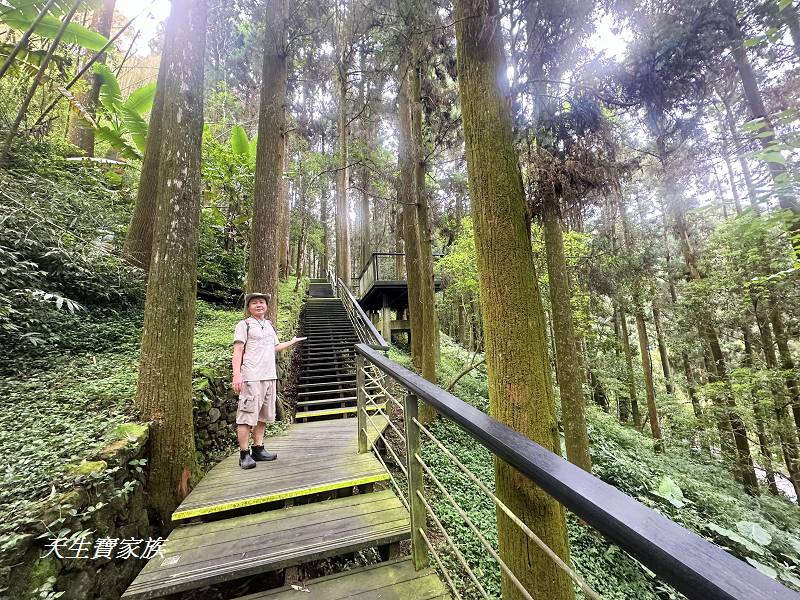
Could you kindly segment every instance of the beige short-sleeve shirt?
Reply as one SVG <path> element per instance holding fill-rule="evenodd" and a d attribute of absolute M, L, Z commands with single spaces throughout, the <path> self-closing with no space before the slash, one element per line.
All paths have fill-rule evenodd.
<path fill-rule="evenodd" d="M 234 335 L 234 342 L 241 342 L 245 343 L 241 371 L 242 381 L 277 380 L 276 367 L 276 357 L 275 346 L 278 342 L 277 334 L 269 320 L 259 321 L 251 316 L 237 324 Z"/>

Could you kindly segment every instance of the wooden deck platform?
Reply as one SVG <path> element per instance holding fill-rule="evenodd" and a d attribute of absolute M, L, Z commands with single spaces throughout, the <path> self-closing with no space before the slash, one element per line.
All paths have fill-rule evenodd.
<path fill-rule="evenodd" d="M 370 547 L 394 543 L 410 536 L 410 523 L 408 513 L 399 500 L 391 491 L 386 490 L 204 523 L 179 527 L 170 534 L 164 546 L 163 557 L 151 559 L 122 597 L 128 600 L 140 600 L 203 587 Z"/>
<path fill-rule="evenodd" d="M 238 451 L 225 459 L 207 473 L 171 516 L 174 521 L 229 511 L 246 507 L 387 480 L 389 476 L 373 453 L 357 454 L 357 419 L 350 418 L 293 424 L 281 435 L 269 438 L 265 442 L 267 449 L 278 454 L 278 460 L 271 462 L 259 462 L 256 468 L 244 471 L 238 465 Z M 376 416 L 373 420 L 386 426 L 384 417 Z M 369 427 L 369 433 L 372 438 L 378 437 L 373 427 Z"/>
<path fill-rule="evenodd" d="M 339 573 L 326 577 L 305 582 L 304 586 L 308 591 L 308 597 L 317 600 L 344 600 L 350 598 L 361 600 L 428 600 L 449 598 L 446 588 L 433 570 L 429 569 L 416 572 L 409 557 L 397 560 Z M 235 600 L 296 600 L 305 597 L 291 586 L 241 597 Z"/>

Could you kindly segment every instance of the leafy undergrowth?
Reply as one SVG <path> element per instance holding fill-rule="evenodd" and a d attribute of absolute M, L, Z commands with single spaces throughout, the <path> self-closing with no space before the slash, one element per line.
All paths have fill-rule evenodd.
<path fill-rule="evenodd" d="M 21 364 L 19 376 L 0 378 L 0 454 L 3 458 L 0 482 L 0 532 L 17 530 L 29 519 L 36 502 L 69 486 L 73 477 L 65 470 L 68 464 L 81 460 L 103 446 L 109 433 L 119 424 L 137 419 L 133 403 L 138 373 L 138 358 L 142 320 L 142 312 L 132 311 L 126 314 L 114 314 L 103 320 L 84 324 L 75 334 L 92 336 L 83 342 L 84 347 L 94 346 L 96 350 L 50 355 L 29 365 Z M 231 344 L 234 326 L 241 317 L 241 310 L 223 309 L 198 301 L 194 348 L 194 367 L 196 382 L 210 369 L 229 376 Z M 296 323 L 302 301 L 303 285 L 297 295 L 293 291 L 295 280 L 290 277 L 280 288 L 281 305 L 279 323 Z M 280 331 L 282 339 L 291 335 L 292 331 Z"/>
<path fill-rule="evenodd" d="M 595 475 L 683 526 L 720 545 L 733 554 L 786 585 L 800 589 L 800 509 L 787 500 L 764 495 L 759 498 L 747 497 L 718 461 L 670 447 L 666 456 L 653 454 L 649 438 L 621 425 L 611 416 L 590 407 L 588 418 Z M 608 600 L 683 598 L 680 594 L 661 582 L 647 569 L 573 516 L 569 514 L 568 527 L 574 565 L 590 586 Z M 423 457 L 436 475 L 495 548 L 497 537 L 493 504 L 433 443 L 424 444 Z M 446 498 L 427 481 L 428 495 L 440 519 L 491 596 L 500 597 L 500 573 L 497 565 Z M 432 427 L 433 434 L 490 488 L 494 490 L 493 455 L 450 421 L 439 418 Z M 463 400 L 488 412 L 488 389 L 485 368 L 481 367 L 462 377 L 453 392 Z M 441 363 L 439 371 L 439 385 L 446 386 L 470 360 L 470 354 L 442 333 Z M 472 585 L 460 570 L 456 558 L 445 556 L 445 563 L 457 578 L 462 573 L 461 587 L 466 591 Z M 407 366 L 411 363 L 408 355 L 393 348 L 389 357 Z M 477 593 L 468 592 L 466 597 L 478 597 Z"/>

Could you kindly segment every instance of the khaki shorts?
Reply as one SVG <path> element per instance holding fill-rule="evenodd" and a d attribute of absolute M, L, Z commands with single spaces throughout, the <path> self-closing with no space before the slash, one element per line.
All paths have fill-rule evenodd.
<path fill-rule="evenodd" d="M 257 380 L 244 382 L 240 393 L 236 421 L 237 425 L 243 425 L 256 426 L 258 422 L 271 423 L 275 422 L 276 414 L 276 380 Z"/>

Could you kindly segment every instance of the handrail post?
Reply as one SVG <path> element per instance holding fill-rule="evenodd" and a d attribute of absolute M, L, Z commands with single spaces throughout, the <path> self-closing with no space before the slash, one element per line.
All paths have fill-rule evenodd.
<path fill-rule="evenodd" d="M 427 517 L 425 505 L 417 492 L 424 494 L 423 470 L 415 456 L 420 451 L 420 429 L 414 421 L 418 418 L 418 397 L 413 394 L 407 394 L 404 399 L 404 412 L 406 455 L 408 475 L 409 501 L 411 526 L 412 560 L 416 571 L 429 566 L 428 550 L 424 539 L 419 530 L 427 530 Z"/>
<path fill-rule="evenodd" d="M 366 433 L 367 422 L 366 417 L 366 404 L 365 375 L 364 371 L 366 363 L 365 359 L 361 354 L 357 354 L 356 359 L 356 374 L 357 396 L 357 416 L 358 438 L 358 453 L 366 453 L 368 450 L 368 441 Z"/>

